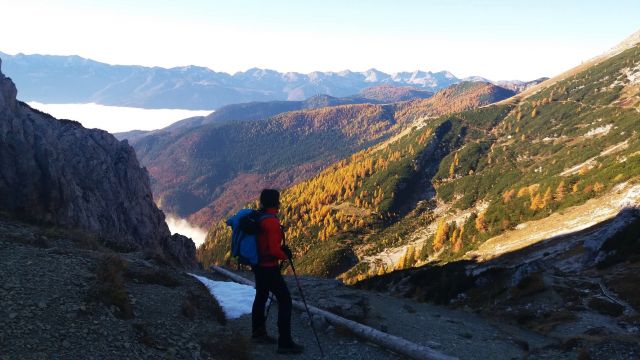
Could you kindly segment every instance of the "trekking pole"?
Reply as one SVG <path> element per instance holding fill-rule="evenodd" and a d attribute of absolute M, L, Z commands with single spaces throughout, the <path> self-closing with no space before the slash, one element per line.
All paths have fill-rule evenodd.
<path fill-rule="evenodd" d="M 275 301 L 273 293 L 270 292 L 269 295 L 269 303 L 267 306 L 265 317 L 265 322 L 267 321 L 269 314 L 270 308 L 273 302 Z"/>
<path fill-rule="evenodd" d="M 295 268 L 293 261 L 291 256 L 287 256 L 289 264 L 290 265 L 300 294 L 308 316 L 309 318 L 311 327 L 318 346 L 320 351 L 321 357 L 324 358 L 324 352 L 322 348 L 314 325 L 312 316 L 309 310 L 302 288 L 298 277 Z M 282 234 L 282 242 L 283 246 L 286 246 L 285 226 L 281 226 Z"/>
<path fill-rule="evenodd" d="M 291 266 L 294 277 L 303 302 L 308 316 L 309 316 L 310 324 L 317 343 L 321 354 L 321 357 L 324 358 L 324 353 L 322 348 L 316 331 L 314 325 L 312 316 L 310 312 L 301 286 L 295 270 L 294 264 L 291 258 L 289 258 L 289 262 Z"/>

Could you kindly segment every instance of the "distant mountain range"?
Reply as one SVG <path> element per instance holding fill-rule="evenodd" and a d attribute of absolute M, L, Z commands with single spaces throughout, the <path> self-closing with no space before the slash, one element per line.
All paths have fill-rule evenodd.
<path fill-rule="evenodd" d="M 380 85 L 390 85 L 434 92 L 463 81 L 447 71 L 434 72 L 426 71 L 402 72 L 389 74 L 373 69 L 362 72 L 345 71 L 337 72 L 313 72 L 306 74 L 292 72 L 282 73 L 271 70 L 255 68 L 233 74 L 218 72 L 203 67 L 191 66 L 167 68 L 126 65 L 111 65 L 76 56 L 30 55 L 21 54 L 11 55 L 0 52 L 6 74 L 11 77 L 21 90 L 21 100 L 48 103 L 96 103 L 105 105 L 147 108 L 175 108 L 201 110 L 213 110 L 229 104 L 279 100 L 300 101 L 319 94 L 341 97 L 350 96 L 370 87 Z M 512 83 L 522 87 L 525 83 L 518 81 L 507 81 L 499 85 L 517 91 L 522 88 L 513 88 Z M 480 77 L 472 77 L 468 80 L 488 81 Z"/>

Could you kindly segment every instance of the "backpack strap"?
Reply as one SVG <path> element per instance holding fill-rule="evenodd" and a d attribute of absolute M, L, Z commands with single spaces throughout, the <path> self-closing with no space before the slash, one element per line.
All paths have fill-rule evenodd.
<path fill-rule="evenodd" d="M 258 220 L 259 222 L 265 219 L 270 218 L 276 218 L 276 216 L 272 214 L 264 213 L 262 213 L 258 218 Z"/>

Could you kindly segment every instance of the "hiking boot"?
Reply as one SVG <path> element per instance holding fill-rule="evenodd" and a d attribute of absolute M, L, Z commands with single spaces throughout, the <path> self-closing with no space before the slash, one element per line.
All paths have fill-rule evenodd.
<path fill-rule="evenodd" d="M 278 342 L 279 341 L 272 337 L 267 334 L 267 329 L 263 326 L 260 327 L 252 331 L 251 335 L 251 339 L 254 343 L 261 344 L 274 344 Z"/>
<path fill-rule="evenodd" d="M 299 354 L 303 352 L 304 351 L 304 347 L 295 343 L 292 341 L 285 344 L 279 344 L 278 347 L 277 353 L 282 354 Z"/>
<path fill-rule="evenodd" d="M 254 343 L 263 344 L 276 344 L 277 340 L 273 337 L 269 336 L 268 334 L 264 333 L 265 334 L 252 335 L 252 340 Z"/>
<path fill-rule="evenodd" d="M 267 334 L 266 329 L 262 328 L 260 328 L 252 333 L 252 340 L 254 343 L 265 344 L 273 344 L 277 343 L 277 340 Z"/>

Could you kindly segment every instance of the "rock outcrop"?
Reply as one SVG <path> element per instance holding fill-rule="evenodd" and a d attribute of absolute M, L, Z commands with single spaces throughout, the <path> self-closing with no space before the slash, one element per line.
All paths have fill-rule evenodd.
<path fill-rule="evenodd" d="M 17 90 L 13 82 L 9 79 L 7 79 L 1 71 L 2 60 L 0 58 L 0 115 L 6 109 L 10 111 L 15 111 L 17 102 L 16 98 L 17 94 Z"/>
<path fill-rule="evenodd" d="M 124 249 L 158 252 L 183 265 L 193 265 L 195 261 L 195 247 L 192 241 L 181 236 L 172 236 L 164 220 L 164 215 L 153 202 L 148 172 L 140 166 L 133 149 L 126 141 L 121 142 L 105 131 L 94 129 L 86 129 L 77 122 L 57 119 L 33 109 L 16 99 L 17 91 L 12 81 L 0 72 L 0 210 L 22 218 L 35 220 L 68 228 L 78 228 L 98 234 L 108 241 Z"/>

